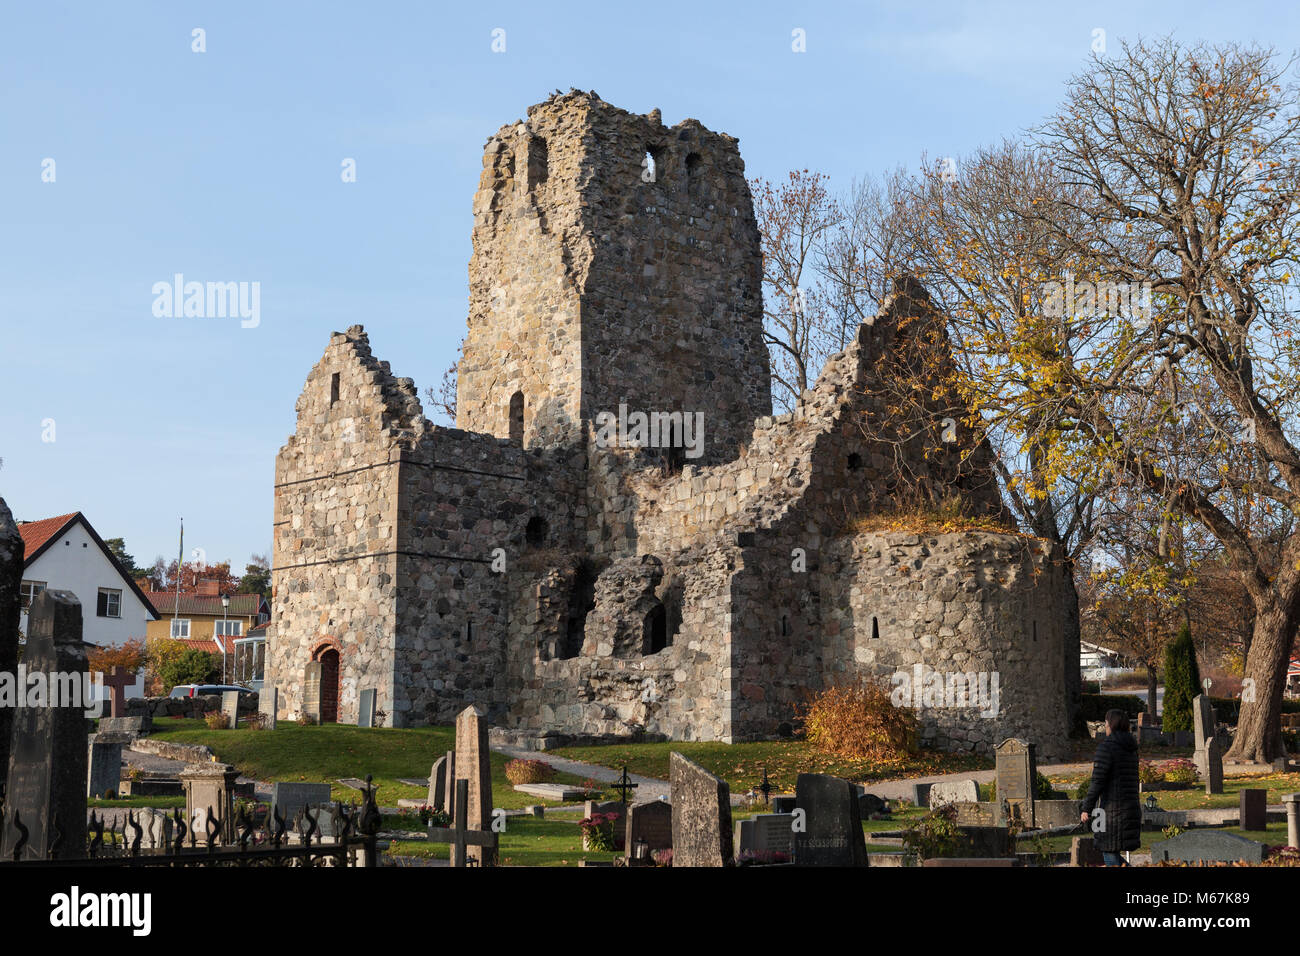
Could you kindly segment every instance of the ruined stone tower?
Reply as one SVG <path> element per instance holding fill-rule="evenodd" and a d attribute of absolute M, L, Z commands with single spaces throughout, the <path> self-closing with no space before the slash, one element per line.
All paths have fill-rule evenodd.
<path fill-rule="evenodd" d="M 427 421 L 414 384 L 374 356 L 361 325 L 333 335 L 298 399 L 296 429 L 276 458 L 274 590 L 266 679 L 279 687 L 282 715 L 354 721 L 361 690 L 374 689 L 393 726 L 451 722 L 469 703 L 484 709 L 496 728 L 531 746 L 630 738 L 736 741 L 787 732 L 810 693 L 834 683 L 932 670 L 970 682 L 997 675 L 997 702 L 927 711 L 921 739 L 948 749 L 987 750 L 1007 736 L 1028 736 L 1050 755 L 1066 736 L 1057 554 L 1050 542 L 997 532 L 895 534 L 864 522 L 896 509 L 958 498 L 963 512 L 997 518 L 1003 510 L 986 441 L 970 431 L 943 384 L 951 361 L 943 319 L 917 282 L 903 279 L 786 415 L 771 416 L 768 359 L 762 339 L 759 241 L 736 141 L 689 119 L 671 128 L 577 92 L 551 98 L 488 140 L 476 201 L 468 331 L 459 373 L 457 429 Z M 705 426 L 699 457 L 655 460 L 645 447 L 609 447 L 591 426 L 621 406 L 643 413 L 700 412 Z M 914 389 L 906 370 L 928 369 Z"/>
<path fill-rule="evenodd" d="M 475 196 L 468 331 L 458 377 L 457 426 L 519 440 L 526 446 L 572 443 L 582 438 L 581 423 L 619 407 L 667 412 L 709 411 L 702 462 L 732 458 L 757 418 L 771 411 L 768 357 L 762 338 L 760 241 L 736 140 L 691 120 L 666 128 L 655 111 L 643 117 L 618 109 L 591 93 L 573 92 L 530 108 L 527 121 L 502 127 L 487 143 L 479 189 Z"/>

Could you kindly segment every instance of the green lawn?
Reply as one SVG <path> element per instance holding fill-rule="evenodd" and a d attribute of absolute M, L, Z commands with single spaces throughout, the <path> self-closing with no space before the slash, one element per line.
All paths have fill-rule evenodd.
<path fill-rule="evenodd" d="M 399 799 L 426 799 L 427 788 L 400 784 L 398 778 L 426 778 L 434 761 L 454 745 L 453 727 L 430 727 L 406 729 L 366 728 L 337 724 L 314 726 L 280 723 L 276 731 L 234 730 L 210 730 L 200 721 L 157 721 L 152 738 L 177 743 L 207 745 L 221 761 L 235 765 L 243 775 L 262 781 L 330 782 L 332 799 L 348 803 L 361 798 L 360 792 L 335 783 L 339 778 L 373 776 L 380 805 L 394 806 Z M 512 809 L 549 802 L 514 790 L 503 772 L 507 757 L 492 752 L 493 807 Z M 554 782 L 577 784 L 583 781 L 571 775 L 557 774 Z"/>
<path fill-rule="evenodd" d="M 1203 781 L 1198 782 L 1193 788 L 1185 790 L 1157 790 L 1154 794 L 1161 809 L 1176 810 L 1239 807 L 1239 791 L 1243 789 L 1264 789 L 1268 791 L 1267 804 L 1272 805 L 1280 804 L 1283 793 L 1300 792 L 1300 773 L 1271 773 L 1245 776 L 1224 777 L 1224 794 L 1205 795 Z M 1072 793 L 1079 782 L 1089 780 L 1089 773 L 1066 775 L 1050 775 L 1057 789 Z M 1145 791 L 1140 798 L 1145 801 L 1147 795 Z"/>
<path fill-rule="evenodd" d="M 581 847 L 582 839 L 576 816 L 570 821 L 523 816 L 507 818 L 506 831 L 500 835 L 500 861 L 502 865 L 517 866 L 577 866 L 580 860 L 608 860 L 617 854 L 606 852 L 584 852 Z M 409 857 L 443 859 L 449 859 L 449 847 L 445 844 L 430 844 L 424 841 L 393 841 L 389 850 L 389 857 Z"/>
<path fill-rule="evenodd" d="M 676 751 L 727 781 L 733 794 L 746 792 L 760 783 L 765 766 L 776 792 L 793 792 L 797 776 L 802 772 L 825 773 L 859 782 L 994 768 L 992 758 L 925 751 L 904 761 L 848 761 L 826 756 L 803 741 L 783 740 L 732 744 L 701 742 L 618 744 L 603 746 L 561 748 L 553 752 L 559 755 L 616 769 L 626 765 L 630 773 L 661 779 L 668 779 L 670 752 Z"/>
<path fill-rule="evenodd" d="M 148 807 L 168 809 L 185 807 L 185 796 L 154 795 L 148 796 L 123 797 L 114 799 L 92 798 L 87 800 L 88 809 L 121 807 L 130 808 L 141 808 Z"/>

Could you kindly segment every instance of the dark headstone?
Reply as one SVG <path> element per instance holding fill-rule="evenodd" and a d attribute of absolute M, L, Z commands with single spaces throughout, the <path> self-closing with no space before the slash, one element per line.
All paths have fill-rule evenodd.
<path fill-rule="evenodd" d="M 24 543 L 6 503 L 0 497 L 0 673 L 16 674 L 18 658 L 18 642 L 21 608 L 20 588 L 24 562 Z M 11 707 L 0 707 L 0 786 L 4 783 L 8 767 L 13 721 L 15 709 Z"/>
<path fill-rule="evenodd" d="M 1151 844 L 1151 859 L 1153 863 L 1168 861 L 1191 862 L 1237 862 L 1258 863 L 1262 861 L 1264 848 L 1262 843 L 1220 830 L 1208 829 L 1192 829 L 1171 839 Z"/>
<path fill-rule="evenodd" d="M 961 826 L 960 830 L 967 845 L 966 857 L 1003 857 L 1011 855 L 1012 845 L 1009 828 L 1002 826 Z"/>
<path fill-rule="evenodd" d="M 30 832 L 20 859 L 31 860 L 47 858 L 52 843 L 58 842 L 57 854 L 62 860 L 85 857 L 88 760 L 86 708 L 89 702 L 81 699 L 88 684 L 86 653 L 82 640 L 82 614 L 80 602 L 70 591 L 45 590 L 31 603 L 23 662 L 27 675 L 44 674 L 48 683 L 58 675 L 62 690 L 46 698 L 49 703 L 59 702 L 64 706 L 26 706 L 18 708 L 13 719 L 3 833 L 0 837 L 0 859 L 9 860 L 20 835 L 14 825 L 17 820 Z M 69 702 L 63 698 L 75 679 L 77 700 Z"/>
<path fill-rule="evenodd" d="M 326 783 L 276 782 L 272 784 L 272 796 L 271 800 L 272 818 L 277 811 L 285 817 L 286 826 L 292 827 L 294 817 L 303 806 L 324 804 L 330 801 L 331 786 Z"/>
<path fill-rule="evenodd" d="M 646 844 L 646 854 L 647 858 L 656 851 L 672 849 L 672 807 L 668 802 L 656 800 L 627 806 L 627 812 L 624 845 L 625 856 L 632 859 L 637 851 L 638 841 Z"/>
<path fill-rule="evenodd" d="M 1223 772 L 1223 754 L 1226 749 L 1223 738 L 1216 736 L 1208 739 L 1203 752 L 1205 767 L 1205 791 L 1207 795 L 1224 793 Z"/>
<path fill-rule="evenodd" d="M 800 865 L 819 865 L 840 866 L 867 865 L 867 855 L 856 793 L 849 782 L 832 776 L 820 774 L 799 774 L 796 785 L 797 808 L 805 813 L 802 832 L 796 829 L 794 835 L 794 861 Z"/>
<path fill-rule="evenodd" d="M 774 813 L 790 813 L 795 809 L 796 803 L 796 797 L 793 795 L 781 795 L 771 797 L 771 811 Z"/>
<path fill-rule="evenodd" d="M 761 861 L 770 862 L 789 861 L 793 855 L 793 823 L 796 818 L 792 813 L 760 814 L 748 819 L 737 821 L 735 828 L 735 850 L 738 860 L 751 855 Z"/>
<path fill-rule="evenodd" d="M 913 799 L 912 801 L 915 806 L 927 808 L 930 806 L 930 801 L 929 796 L 932 783 L 912 783 Z"/>
<path fill-rule="evenodd" d="M 87 792 L 87 798 L 104 797 L 110 790 L 115 796 L 119 795 L 121 788 L 121 773 L 123 745 L 132 738 L 126 735 L 100 732 L 89 737 Z"/>
<path fill-rule="evenodd" d="M 867 792 L 860 795 L 859 800 L 859 810 L 860 814 L 863 819 L 869 819 L 875 814 L 881 814 L 889 812 L 887 802 L 875 794 Z"/>
<path fill-rule="evenodd" d="M 672 817 L 673 867 L 718 867 L 731 865 L 733 857 L 733 838 L 728 784 L 674 750 L 670 757 L 670 784 Z"/>
<path fill-rule="evenodd" d="M 1241 789 L 1239 793 L 1239 806 L 1240 810 L 1239 829 L 1254 831 L 1262 831 L 1266 829 L 1267 815 L 1267 789 Z"/>

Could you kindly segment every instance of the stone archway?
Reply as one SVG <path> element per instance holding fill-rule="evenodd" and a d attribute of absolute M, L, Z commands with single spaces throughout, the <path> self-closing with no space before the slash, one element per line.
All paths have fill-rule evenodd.
<path fill-rule="evenodd" d="M 317 648 L 313 656 L 313 662 L 318 663 L 320 668 L 319 681 L 319 723 L 337 723 L 339 715 L 339 704 L 341 677 L 340 658 L 338 648 L 332 644 L 325 644 Z"/>

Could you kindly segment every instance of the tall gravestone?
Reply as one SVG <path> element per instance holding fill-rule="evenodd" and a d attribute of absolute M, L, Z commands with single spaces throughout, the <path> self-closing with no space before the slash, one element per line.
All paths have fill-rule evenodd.
<path fill-rule="evenodd" d="M 18 640 L 21 606 L 20 589 L 24 559 L 24 543 L 6 503 L 0 497 L 0 673 L 15 674 L 17 669 Z M 14 709 L 0 706 L 0 785 L 4 784 L 8 768 Z"/>
<path fill-rule="evenodd" d="M 1035 829 L 1034 800 L 1037 770 L 1035 745 L 1022 739 L 1008 738 L 995 747 L 996 787 L 996 798 L 1000 806 L 1005 801 L 1013 820 L 1018 817 L 1025 828 Z"/>
<path fill-rule="evenodd" d="M 1207 740 L 1204 750 L 1205 768 L 1205 791 L 1207 795 L 1224 793 L 1223 776 L 1223 755 L 1226 750 L 1226 745 L 1222 743 L 1220 737 L 1212 737 Z"/>
<path fill-rule="evenodd" d="M 370 688 L 360 690 L 359 701 L 359 708 L 357 726 L 365 728 L 372 728 L 375 724 L 375 715 L 377 707 L 377 690 Z"/>
<path fill-rule="evenodd" d="M 304 667 L 303 690 L 303 701 L 302 708 L 304 716 L 312 718 L 319 724 L 321 717 L 321 691 L 322 665 L 320 661 L 311 661 Z"/>
<path fill-rule="evenodd" d="M 238 719 L 239 701 L 240 693 L 237 691 L 224 691 L 222 694 L 222 712 L 226 719 L 227 729 L 238 729 Z"/>
<path fill-rule="evenodd" d="M 88 768 L 86 701 L 81 700 L 81 690 L 86 686 L 87 660 L 82 638 L 81 602 L 69 591 L 45 590 L 31 603 L 23 664 L 28 675 L 43 674 L 48 688 L 54 690 L 53 684 L 61 685 L 58 693 L 49 693 L 45 706 L 19 707 L 13 718 L 3 833 L 0 837 L 0 859 L 10 860 L 20 836 L 15 824 L 19 822 L 29 830 L 20 859 L 46 859 L 52 844 L 57 841 L 59 859 L 84 858 L 86 839 L 86 792 Z M 75 701 L 65 700 L 70 683 L 76 681 Z"/>
<path fill-rule="evenodd" d="M 469 829 L 482 831 L 490 829 L 492 805 L 490 754 L 488 743 L 488 724 L 483 713 L 471 705 L 458 715 L 456 725 L 455 777 L 469 782 L 466 824 Z M 472 865 L 496 865 L 492 849 L 471 845 L 466 853 Z"/>
<path fill-rule="evenodd" d="M 732 865 L 733 857 L 733 837 L 728 784 L 675 751 L 670 754 L 670 800 L 672 808 L 673 867 L 719 867 Z"/>
<path fill-rule="evenodd" d="M 1253 831 L 1265 831 L 1267 820 L 1267 790 L 1258 788 L 1245 788 L 1239 791 L 1239 829 Z"/>
<path fill-rule="evenodd" d="M 1193 701 L 1194 743 L 1193 762 L 1203 777 L 1209 777 L 1207 746 L 1209 739 L 1215 735 L 1216 717 L 1209 697 L 1205 695 L 1197 695 Z"/>
<path fill-rule="evenodd" d="M 262 717 L 262 723 L 263 729 L 273 730 L 277 729 L 278 693 L 278 687 L 267 683 L 259 692 L 259 712 Z"/>
<path fill-rule="evenodd" d="M 804 813 L 803 829 L 794 831 L 794 862 L 799 865 L 826 866 L 867 866 L 867 854 L 856 790 L 848 781 L 828 775 L 803 773 L 796 778 L 796 808 Z"/>
<path fill-rule="evenodd" d="M 104 797 L 110 790 L 116 797 L 120 788 L 123 747 L 133 738 L 126 734 L 101 732 L 90 736 L 88 746 L 88 767 L 87 798 Z"/>

